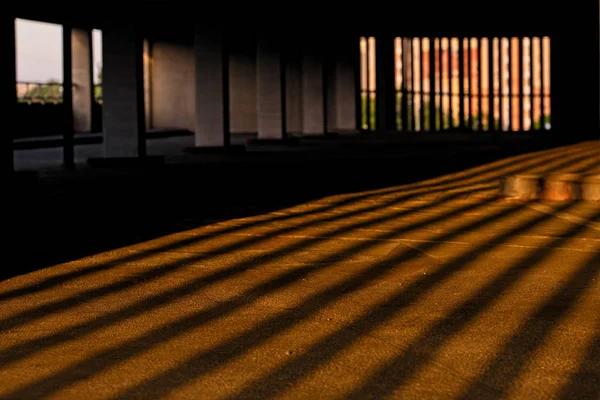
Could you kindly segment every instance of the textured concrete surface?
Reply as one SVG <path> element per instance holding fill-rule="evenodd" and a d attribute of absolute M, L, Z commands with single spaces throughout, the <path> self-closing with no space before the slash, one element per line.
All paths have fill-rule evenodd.
<path fill-rule="evenodd" d="M 600 204 L 588 202 L 505 201 L 499 198 L 499 178 L 516 173 L 600 173 L 600 155 L 587 143 L 513 157 L 433 179 L 358 193 L 339 194 L 259 215 L 195 227 L 0 281 L 0 399 L 78 398 L 93 399 L 172 398 L 266 398 L 535 399 L 598 399 L 600 390 Z"/>

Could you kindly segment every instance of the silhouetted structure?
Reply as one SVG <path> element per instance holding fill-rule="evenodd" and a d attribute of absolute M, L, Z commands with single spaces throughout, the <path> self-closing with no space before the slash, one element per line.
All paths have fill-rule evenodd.
<path fill-rule="evenodd" d="M 526 5 L 513 1 L 477 3 L 467 2 L 415 2 L 392 6 L 372 4 L 365 10 L 346 9 L 333 16 L 332 11 L 303 10 L 291 15 L 250 12 L 233 16 L 220 6 L 199 17 L 180 2 L 146 1 L 127 11 L 103 5 L 94 10 L 72 5 L 17 5 L 5 19 L 5 38 L 11 50 L 14 40 L 13 18 L 30 18 L 64 25 L 64 65 L 64 88 L 63 103 L 64 165 L 73 165 L 73 131 L 90 127 L 94 92 L 91 74 L 91 28 L 103 30 L 103 83 L 102 126 L 105 158 L 140 157 L 146 156 L 145 133 L 150 127 L 193 130 L 197 147 L 226 148 L 231 145 L 230 134 L 255 132 L 259 139 L 282 140 L 291 135 L 316 135 L 353 133 L 373 129 L 380 133 L 447 129 L 499 131 L 543 129 L 551 111 L 552 132 L 568 141 L 598 137 L 600 101 L 598 3 L 575 6 L 533 1 Z M 373 37 L 375 63 L 363 63 L 363 68 L 374 68 L 372 88 L 373 104 L 364 100 L 365 82 L 360 80 L 360 38 Z M 14 70 L 8 70 L 4 92 L 10 103 L 15 103 Z M 451 66 L 443 48 L 459 52 Z M 397 86 L 397 65 L 401 66 L 402 86 Z M 4 164 L 10 169 L 10 151 L 5 151 Z M 548 67 L 527 60 L 551 60 Z M 501 92 L 502 106 L 495 93 Z M 4 148 L 11 148 L 7 137 Z"/>

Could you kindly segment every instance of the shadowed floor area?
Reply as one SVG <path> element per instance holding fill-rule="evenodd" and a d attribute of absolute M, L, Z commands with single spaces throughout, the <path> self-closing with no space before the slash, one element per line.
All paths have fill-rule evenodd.
<path fill-rule="evenodd" d="M 178 231 L 34 271 L 0 281 L 0 399 L 70 398 L 137 399 L 188 398 L 250 399 L 283 398 L 517 399 L 546 398 L 598 399 L 600 395 L 600 203 L 507 201 L 498 198 L 500 178 L 517 173 L 600 173 L 598 141 L 523 154 L 437 177 L 400 185 L 324 197 L 269 212 L 194 226 L 195 219 L 186 220 Z"/>

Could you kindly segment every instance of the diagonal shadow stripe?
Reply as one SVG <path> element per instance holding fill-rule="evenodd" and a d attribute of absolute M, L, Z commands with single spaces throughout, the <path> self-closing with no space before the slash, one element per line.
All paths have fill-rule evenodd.
<path fill-rule="evenodd" d="M 600 396 L 600 324 L 598 324 L 596 329 L 597 335 L 587 349 L 585 359 L 581 362 L 577 371 L 556 397 L 557 399 L 572 400 L 597 400 Z M 600 264 L 600 260 L 596 261 Z"/>
<path fill-rule="evenodd" d="M 361 337 L 375 329 L 386 321 L 392 318 L 442 282 L 464 269 L 467 264 L 487 249 L 500 245 L 518 235 L 539 225 L 549 219 L 549 215 L 540 215 L 523 224 L 513 227 L 506 232 L 490 240 L 463 254 L 451 262 L 443 264 L 438 270 L 425 276 L 375 307 L 358 319 L 320 341 L 295 359 L 272 372 L 272 373 L 249 384 L 232 398 L 254 397 L 265 398 L 273 397 L 281 393 L 284 389 L 276 382 L 281 382 L 284 376 L 287 385 L 292 384 L 316 369 L 321 365 L 331 359 Z M 378 382 L 367 389 L 358 391 L 352 394 L 355 398 L 366 397 L 381 398 L 388 392 L 377 386 Z M 397 264 L 408 261 L 412 255 L 403 253 L 393 259 L 390 263 Z M 389 368 L 399 374 L 407 374 L 413 368 L 412 364 L 406 366 L 406 371 L 395 368 Z M 422 250 L 426 252 L 436 247 L 435 244 L 426 244 Z M 559 210 L 566 210 L 572 206 L 568 204 L 560 206 Z M 385 387 L 387 382 L 383 381 L 381 385 Z M 315 353 L 320 356 L 314 358 Z M 419 361 L 410 360 L 419 364 Z"/>
<path fill-rule="evenodd" d="M 544 165 L 544 161 L 548 162 L 557 156 L 577 155 L 584 159 L 589 152 L 584 149 L 575 148 L 566 155 L 564 147 L 544 152 L 529 154 L 496 162 L 480 171 L 479 167 L 473 170 L 467 170 L 465 176 L 459 176 L 445 181 L 432 187 L 431 184 L 425 183 L 377 191 L 336 202 L 318 209 L 294 214 L 289 216 L 280 216 L 225 229 L 214 232 L 216 234 L 224 234 L 236 232 L 242 229 L 246 229 L 263 223 L 287 220 L 313 214 L 317 212 L 327 212 L 340 206 L 352 204 L 362 200 L 380 196 L 384 194 L 396 192 L 400 189 L 405 190 L 416 190 L 426 188 L 424 192 L 417 194 L 433 193 L 437 190 L 447 190 L 460 187 L 463 180 L 486 173 L 502 172 L 509 173 L 516 169 L 511 167 L 508 171 L 501 171 L 507 166 L 517 166 L 521 169 L 525 167 L 533 168 Z M 11 299 L 20 296 L 40 292 L 52 288 L 69 281 L 111 269 L 122 263 L 136 261 L 162 252 L 174 250 L 193 243 L 199 243 L 206 239 L 194 237 L 185 239 L 152 249 L 147 250 L 142 253 L 124 257 L 109 262 L 47 278 L 28 286 L 6 292 L 0 293 L 0 301 Z M 221 252 L 227 252 L 235 249 L 234 245 L 222 248 Z M 520 163 L 533 161 L 533 165 L 529 166 Z M 448 187 L 442 186 L 457 182 L 457 185 Z M 418 193 L 408 194 L 413 196 Z"/>
<path fill-rule="evenodd" d="M 495 394 L 499 397 L 503 397 L 534 355 L 536 351 L 559 324 L 561 319 L 567 315 L 577 303 L 588 288 L 597 279 L 600 272 L 600 250 L 587 262 L 580 266 L 570 278 L 555 291 L 554 295 L 527 320 L 516 334 L 507 341 L 483 374 L 478 377 L 459 398 L 466 399 L 477 399 L 483 396 L 482 388 L 493 387 Z M 541 262 L 550 252 L 540 252 L 529 257 L 526 261 Z M 516 279 L 511 276 L 510 281 Z M 596 217 L 600 217 L 599 212 Z"/>
<path fill-rule="evenodd" d="M 382 398 L 389 395 L 429 362 L 438 350 L 451 338 L 455 336 L 503 294 L 516 285 L 523 276 L 538 267 L 543 260 L 552 254 L 554 247 L 559 247 L 578 234 L 588 229 L 585 225 L 577 224 L 565 232 L 560 238 L 554 240 L 545 247 L 539 249 L 520 260 L 489 283 L 480 288 L 471 298 L 405 348 L 402 354 L 374 372 L 364 385 L 349 394 L 347 398 L 363 398 L 367 395 Z M 396 310 L 391 310 L 384 317 L 366 318 L 370 322 L 367 326 L 363 323 L 353 328 L 359 329 L 363 328 L 362 334 L 372 330 L 372 326 L 379 325 L 396 314 Z M 478 392 L 467 398 L 482 398 L 490 395 L 490 387 L 482 384 L 488 380 L 477 381 L 483 385 L 477 385 Z M 459 268 L 470 261 L 464 257 L 451 263 L 449 268 Z M 508 365 L 503 365 L 509 371 L 514 368 Z M 594 216 L 600 217 L 600 212 Z M 507 370 L 499 373 L 505 374 Z M 509 372 L 506 377 L 511 377 Z"/>
<path fill-rule="evenodd" d="M 220 270 L 207 276 L 200 277 L 175 288 L 149 298 L 145 298 L 122 309 L 97 317 L 92 321 L 88 321 L 42 337 L 4 349 L 0 351 L 0 358 L 5 366 L 24 358 L 47 347 L 70 341 L 119 322 L 137 316 L 188 295 L 194 294 L 206 286 L 229 278 L 291 253 L 314 245 L 326 239 L 322 236 L 307 238 L 299 243 L 282 248 L 268 254 L 260 256 L 235 264 L 226 270 Z M 257 298 L 273 291 L 273 289 L 299 280 L 311 271 L 322 267 L 307 266 L 301 269 L 295 269 L 281 276 L 275 281 L 261 285 L 249 293 L 240 294 L 226 309 L 218 308 L 215 314 L 208 318 L 223 317 L 227 312 L 231 312 L 244 305 L 251 299 Z M 458 216 L 464 212 L 481 208 L 483 204 L 468 204 L 461 207 L 406 226 L 400 229 L 381 235 L 383 239 L 418 229 L 437 222 L 443 221 L 451 217 Z M 345 227 L 338 228 L 328 234 L 332 236 L 363 228 L 410 214 L 415 210 L 405 210 Z M 350 256 L 356 254 L 372 246 L 372 242 L 365 242 L 348 251 L 344 256 Z M 419 211 L 437 207 L 441 204 L 430 203 L 419 207 Z M 323 263 L 334 261 L 328 257 Z M 338 258 L 342 255 L 336 254 L 332 258 Z M 185 263 L 191 262 L 187 259 Z"/>
<path fill-rule="evenodd" d="M 338 255 L 338 257 L 339 257 L 339 256 Z"/>
<path fill-rule="evenodd" d="M 201 254 L 180 261 L 164 264 L 156 268 L 144 271 L 131 277 L 126 281 L 120 281 L 94 289 L 82 292 L 68 298 L 57 300 L 6 318 L 0 321 L 0 333 L 16 328 L 44 317 L 51 313 L 61 312 L 77 306 L 87 303 L 104 296 L 111 295 L 127 290 L 138 285 L 137 281 L 151 282 L 173 273 L 191 263 L 199 262 L 213 258 L 215 254 Z M 268 254 L 258 256 L 248 261 L 237 264 L 223 270 L 219 270 L 200 278 L 198 284 L 203 286 L 230 278 L 248 270 L 257 268 L 263 263 L 275 259 L 324 240 L 324 238 L 310 238 L 297 244 L 286 246 Z M 344 226 L 333 230 L 330 235 L 340 234 L 352 229 L 360 229 L 396 218 L 414 213 L 416 209 L 410 209 L 395 212 L 348 226 Z M 246 243 L 256 244 L 268 240 L 264 235 L 250 238 Z M 312 224 L 320 224 L 345 218 L 349 215 L 337 215 Z M 279 230 L 279 235 L 295 232 L 298 226 L 293 226 Z M 429 203 L 418 207 L 419 212 L 436 206 L 440 203 Z M 239 250 L 240 246 L 231 246 L 235 249 Z M 375 210 L 384 206 L 376 206 Z M 450 197 L 456 198 L 458 194 Z M 362 213 L 357 212 L 354 216 Z M 465 209 L 469 209 L 469 204 Z"/>
<path fill-rule="evenodd" d="M 173 390 L 188 380 L 208 373 L 217 367 L 222 366 L 244 353 L 275 336 L 284 332 L 313 315 L 328 304 L 339 300 L 349 293 L 355 292 L 369 285 L 369 283 L 387 273 L 391 265 L 418 257 L 419 253 L 414 251 L 410 251 L 389 261 L 377 263 L 356 276 L 353 276 L 318 293 L 301 303 L 292 310 L 286 310 L 262 322 L 257 326 L 233 339 L 195 355 L 178 366 L 144 382 L 120 394 L 117 398 L 122 399 L 133 397 L 138 393 L 152 393 L 152 397 L 160 398 L 167 395 Z M 448 240 L 470 230 L 485 226 L 495 220 L 501 220 L 519 211 L 526 212 L 524 206 L 514 205 L 513 207 L 469 224 L 449 233 L 439 235 L 438 241 Z M 454 271 L 447 271 L 444 275 L 439 274 L 434 278 L 428 280 L 429 285 L 420 285 L 410 290 L 413 300 L 417 298 L 451 275 Z M 326 345 L 319 353 L 319 360 L 328 353 Z M 236 352 L 227 359 L 227 349 L 236 348 Z M 440 243 L 430 243 L 430 249 L 437 247 Z M 280 391 L 280 380 L 275 385 Z M 263 386 L 257 385 L 256 389 L 260 391 Z M 543 216 L 538 219 L 542 220 L 549 217 Z M 289 381 L 286 376 L 286 386 Z M 309 362 L 315 362 L 314 358 Z"/>
<path fill-rule="evenodd" d="M 214 236 L 228 234 L 237 232 L 271 222 L 278 222 L 292 220 L 307 216 L 311 216 L 332 211 L 340 207 L 350 205 L 379 195 L 367 194 L 337 201 L 318 208 L 286 215 L 278 215 L 256 221 L 246 222 L 236 226 L 219 229 L 212 231 L 205 237 L 192 237 L 176 241 L 169 244 L 146 250 L 139 254 L 119 258 L 112 261 L 91 267 L 77 270 L 55 276 L 50 277 L 27 286 L 12 290 L 0 293 L 0 302 L 24 295 L 40 292 L 75 279 L 87 276 L 107 270 L 126 262 L 130 262 L 150 257 L 163 252 L 172 251 L 191 244 L 199 244 Z M 227 252 L 228 248 L 224 248 L 222 252 Z M 227 246 L 232 248 L 237 245 Z"/>
<path fill-rule="evenodd" d="M 134 276 L 133 280 L 115 283 L 107 286 L 84 292 L 66 299 L 62 299 L 10 317 L 0 321 L 0 332 L 43 317 L 49 313 L 62 311 L 79 304 L 91 301 L 96 298 L 128 289 L 135 285 L 135 280 L 155 280 L 168 273 L 173 272 L 183 267 L 190 262 L 198 262 L 211 258 L 215 254 L 204 254 L 178 263 L 166 265 Z M 271 235 L 281 235 L 290 233 L 298 229 L 334 221 L 353 216 L 369 211 L 377 210 L 400 202 L 412 198 L 413 195 L 407 195 L 367 208 L 329 217 L 318 221 L 311 221 L 289 227 L 281 228 L 271 233 Z M 555 166 L 556 170 L 586 161 L 586 157 L 577 157 L 577 158 L 562 162 L 559 166 Z M 242 243 L 246 246 L 259 243 L 268 239 L 261 236 L 248 239 Z M 223 253 L 240 249 L 240 244 L 236 243 L 220 249 Z M 548 159 L 539 163 L 540 167 L 548 164 Z M 400 217 L 406 213 L 397 213 L 394 217 Z M 119 263 L 109 263 L 111 269 Z M 410 212 L 418 211 L 414 209 Z M 371 220 L 375 222 L 380 220 Z"/>
<path fill-rule="evenodd" d="M 26 398 L 33 396 L 45 397 L 71 384 L 94 375 L 123 361 L 140 354 L 155 345 L 178 336 L 187 331 L 223 315 L 237 298 L 223 302 L 216 307 L 194 313 L 184 318 L 163 326 L 140 337 L 128 341 L 72 365 L 56 373 L 8 394 L 9 397 Z M 299 322 L 325 305 L 355 288 L 361 287 L 385 272 L 389 268 L 387 263 L 380 263 L 378 270 L 369 270 L 357 277 L 353 277 L 321 292 L 306 301 L 298 308 L 303 309 L 301 314 L 294 310 L 287 310 L 263 322 L 248 332 L 195 356 L 190 361 L 175 369 L 167 371 L 149 385 L 147 393 L 157 393 L 157 397 L 161 397 L 177 386 L 171 382 L 172 379 L 181 380 L 187 371 L 199 360 L 210 360 L 208 369 L 217 368 L 228 349 L 232 348 L 248 350 L 286 329 L 288 324 L 281 324 L 280 321 L 289 321 L 290 326 Z M 497 213 L 497 218 L 525 207 L 513 204 L 508 211 L 504 210 Z M 468 225 L 485 225 L 490 219 L 488 218 Z M 362 251 L 369 244 L 361 244 L 356 251 Z M 120 398 L 127 398 L 133 396 L 133 392 L 128 392 Z M 470 205 L 474 209 L 484 206 L 482 204 Z M 393 237 L 397 232 L 387 233 L 385 237 Z M 193 371 L 199 374 L 204 374 L 209 370 Z M 327 257 L 333 261 L 341 256 Z M 426 222 L 418 225 L 426 226 Z M 168 385 L 162 384 L 169 381 Z M 274 288 L 264 288 L 270 290 Z M 164 375 L 168 375 L 168 379 Z"/>

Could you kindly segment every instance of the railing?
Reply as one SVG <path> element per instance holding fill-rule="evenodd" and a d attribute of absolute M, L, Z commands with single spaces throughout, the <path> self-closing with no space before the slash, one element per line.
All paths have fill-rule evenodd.
<path fill-rule="evenodd" d="M 550 54 L 550 37 L 439 38 L 400 37 L 395 39 L 396 128 L 400 131 L 439 131 L 456 129 L 479 131 L 522 131 L 549 130 L 551 125 Z M 376 76 L 375 38 L 362 37 L 360 42 L 361 60 L 361 125 L 363 130 L 375 130 Z"/>
<path fill-rule="evenodd" d="M 63 97 L 63 87 L 62 83 L 54 82 L 40 83 L 42 82 L 17 82 L 16 85 L 18 102 L 30 104 L 57 104 L 62 103 Z M 94 101 L 102 105 L 102 84 L 94 84 Z"/>
<path fill-rule="evenodd" d="M 375 41 L 375 37 L 364 37 L 360 39 L 360 49 L 361 53 L 360 57 L 361 69 L 361 112 L 361 129 L 366 130 L 376 130 L 376 98 Z"/>
<path fill-rule="evenodd" d="M 48 82 L 50 83 L 28 82 L 17 82 L 17 98 L 19 102 L 31 104 L 35 103 L 44 104 L 46 103 L 57 104 L 62 102 L 63 85 L 60 83 Z"/>

